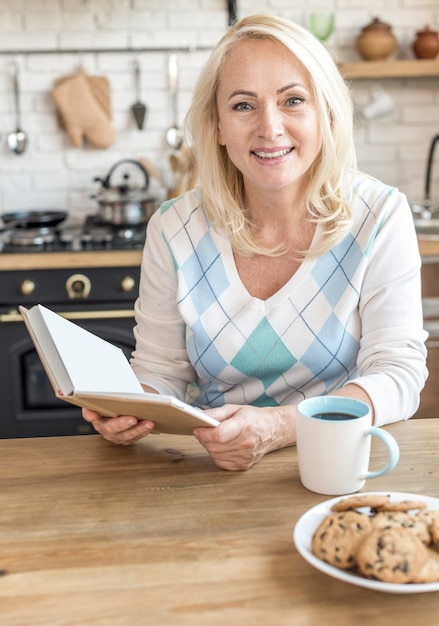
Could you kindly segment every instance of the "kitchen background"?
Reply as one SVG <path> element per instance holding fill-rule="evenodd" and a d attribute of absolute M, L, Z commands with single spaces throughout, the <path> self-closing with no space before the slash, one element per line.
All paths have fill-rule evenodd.
<path fill-rule="evenodd" d="M 224 0 L 0 0 L 0 213 L 22 209 L 61 209 L 78 218 L 96 211 L 96 200 L 91 197 L 97 190 L 95 176 L 104 177 L 115 163 L 122 159 L 146 159 L 158 173 L 151 182 L 151 190 L 159 199 L 173 180 L 165 134 L 173 121 L 168 75 L 169 53 L 178 48 L 178 122 L 181 126 L 191 98 L 192 88 L 213 44 L 221 37 L 227 27 L 228 3 Z M 352 89 L 357 110 L 356 139 L 360 168 L 403 190 L 411 200 L 422 200 L 427 157 L 431 138 L 439 132 L 439 78 L 439 77 L 352 79 Z M 238 17 L 258 11 L 274 13 L 308 26 L 310 13 L 321 8 L 335 12 L 336 24 L 328 45 L 338 62 L 359 61 L 354 42 L 363 27 L 376 17 L 391 25 L 399 44 L 393 58 L 413 58 L 412 45 L 417 32 L 427 25 L 437 30 L 439 26 L 438 0 L 389 0 L 383 5 L 382 0 L 237 0 Z M 56 81 L 63 76 L 75 75 L 81 67 L 88 76 L 99 76 L 108 79 L 111 122 L 106 121 L 101 130 L 109 145 L 100 149 L 87 140 L 77 148 L 61 126 L 52 94 Z M 12 69 L 12 63 L 17 63 L 20 91 L 21 127 L 29 137 L 25 152 L 17 156 L 8 146 L 7 135 L 16 129 Z M 368 120 L 361 112 L 378 84 L 394 101 L 390 112 Z M 136 100 L 134 69 L 136 61 L 140 70 L 140 99 L 148 108 L 142 130 L 137 128 L 131 108 Z M 439 170 L 437 166 L 432 189 L 439 198 Z M 95 132 L 103 120 L 97 118 Z"/>

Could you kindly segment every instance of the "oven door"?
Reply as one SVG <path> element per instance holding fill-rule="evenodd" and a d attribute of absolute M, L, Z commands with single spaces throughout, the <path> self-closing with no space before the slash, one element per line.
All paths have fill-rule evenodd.
<path fill-rule="evenodd" d="M 81 409 L 64 402 L 56 397 L 19 312 L 14 311 L 0 315 L 0 344 L 2 348 L 0 355 L 2 406 L 0 413 L 0 438 L 51 436 L 91 434 L 96 431 L 81 417 Z M 123 309 L 118 303 L 117 308 L 106 307 L 95 310 L 88 304 L 86 310 L 65 311 L 52 307 L 56 311 L 91 332 L 120 347 L 129 359 L 134 348 L 134 338 L 133 334 L 134 316 L 132 304 Z"/>

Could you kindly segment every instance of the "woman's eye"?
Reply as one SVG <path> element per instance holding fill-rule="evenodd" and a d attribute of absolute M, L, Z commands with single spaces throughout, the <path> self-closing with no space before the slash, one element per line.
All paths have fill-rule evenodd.
<path fill-rule="evenodd" d="M 295 96 L 291 96 L 287 101 L 287 105 L 293 107 L 297 106 L 303 102 L 304 101 L 303 98 L 302 98 Z"/>
<path fill-rule="evenodd" d="M 241 103 L 238 103 L 233 106 L 233 110 L 240 111 L 246 111 L 251 109 L 251 107 L 248 103 L 244 102 L 239 102 Z"/>

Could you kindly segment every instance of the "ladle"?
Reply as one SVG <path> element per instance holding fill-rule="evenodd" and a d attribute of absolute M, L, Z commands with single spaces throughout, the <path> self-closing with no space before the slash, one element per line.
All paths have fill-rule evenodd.
<path fill-rule="evenodd" d="M 11 73 L 13 74 L 14 92 L 15 103 L 16 123 L 16 130 L 8 135 L 7 139 L 10 150 L 18 154 L 22 154 L 26 148 L 27 140 L 27 135 L 21 128 L 19 94 L 18 65 L 14 62 L 11 66 Z"/>
<path fill-rule="evenodd" d="M 173 120 L 173 124 L 166 132 L 166 140 L 167 144 L 171 149 L 178 150 L 182 147 L 184 134 L 182 129 L 178 128 L 178 62 L 177 55 L 171 54 L 169 58 L 168 73 L 169 71 L 169 83 L 171 98 Z"/>

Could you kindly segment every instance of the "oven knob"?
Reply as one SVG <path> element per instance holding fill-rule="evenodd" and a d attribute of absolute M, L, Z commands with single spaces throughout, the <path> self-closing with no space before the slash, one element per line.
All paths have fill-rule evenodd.
<path fill-rule="evenodd" d="M 136 283 L 135 279 L 132 277 L 128 275 L 123 278 L 121 282 L 121 288 L 123 292 L 128 293 L 133 291 L 135 287 Z"/>
<path fill-rule="evenodd" d="M 84 299 L 88 297 L 91 289 L 91 282 L 89 278 L 85 275 L 81 274 L 72 274 L 67 280 L 65 285 L 68 297 L 71 299 L 79 298 Z"/>
<path fill-rule="evenodd" d="M 21 283 L 20 290 L 21 294 L 27 296 L 31 295 L 35 292 L 36 288 L 36 285 L 34 281 L 30 279 L 26 279 Z"/>

